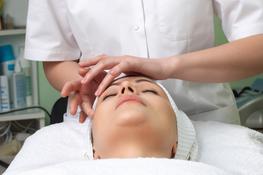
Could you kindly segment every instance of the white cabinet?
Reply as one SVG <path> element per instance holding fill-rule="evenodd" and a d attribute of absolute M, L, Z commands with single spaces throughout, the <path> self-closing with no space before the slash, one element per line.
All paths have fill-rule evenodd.
<path fill-rule="evenodd" d="M 0 122 L 7 121 L 22 120 L 37 119 L 39 123 L 38 127 L 40 127 L 40 128 L 44 126 L 45 116 L 45 112 L 39 109 L 29 109 L 23 111 L 5 114 L 0 114 Z M 17 57 L 18 53 L 18 48 L 24 45 L 25 37 L 25 29 L 15 29 L 11 30 L 0 30 L 0 45 L 10 44 L 13 45 L 15 54 Z M 38 77 L 37 66 L 36 62 L 32 62 L 32 78 L 31 76 L 32 86 L 33 106 L 37 106 L 39 105 L 39 101 L 38 96 L 39 98 L 38 91 Z"/>
<path fill-rule="evenodd" d="M 36 108 L 30 108 L 32 109 L 23 110 L 15 112 L 7 113 L 0 113 L 0 124 L 12 123 L 18 125 L 18 122 L 25 124 L 25 126 L 19 127 L 24 128 L 29 128 L 26 126 L 29 126 L 35 130 L 39 129 L 45 126 L 45 113 L 43 110 Z M 0 30 L 0 45 L 2 45 L 11 44 L 14 48 L 15 55 L 17 58 L 18 54 L 18 48 L 24 45 L 25 39 L 25 29 L 15 29 L 13 30 Z M 32 74 L 31 78 L 32 86 L 32 98 L 33 96 L 32 106 L 39 106 L 38 79 L 37 63 L 32 61 Z M 6 163 L 10 163 L 14 157 L 13 152 L 10 156 L 9 152 L 8 154 L 1 155 L 1 159 L 0 160 L 6 162 Z M 0 166 L 0 174 L 2 174 L 5 170 L 4 166 Z M 11 126 L 10 124 L 11 128 L 8 132 L 13 134 L 12 125 Z M 7 142 L 8 146 L 5 147 L 12 147 L 10 146 L 13 142 Z M 5 151 L 4 146 L 2 148 L 2 152 L 6 152 Z M 5 141 L 8 136 L 4 137 L 5 136 L 2 137 Z M 4 141 L 3 145 L 7 144 Z M 22 130 L 20 131 L 15 131 L 17 132 L 21 132 Z M 20 148 L 15 147 L 19 150 Z M 0 144 L 0 149 L 1 147 L 1 142 Z"/>
<path fill-rule="evenodd" d="M 16 139 L 18 143 L 22 139 L 18 139 L 18 135 L 15 136 L 14 133 L 23 132 L 27 129 L 31 129 L 29 133 L 31 134 L 32 129 L 34 131 L 45 126 L 45 113 L 42 109 L 36 108 L 32 108 L 39 106 L 38 76 L 37 63 L 33 61 L 31 65 L 32 71 L 31 77 L 32 87 L 32 106 L 27 106 L 31 109 L 22 110 L 14 112 L 12 108 L 10 111 L 0 113 L 0 123 L 3 126 L 9 126 L 8 130 L 3 130 L 8 132 L 9 135 L 3 135 L 2 139 L 0 136 L 0 145 L 1 151 L 0 160 L 9 163 L 13 158 L 14 154 L 18 150 L 16 150 L 11 153 L 6 151 L 13 147 L 13 143 L 14 139 L 11 143 L 9 139 L 5 139 L 8 138 Z M 27 5 L 28 0 L 4 0 L 5 4 L 4 11 L 4 16 L 8 15 L 12 17 L 14 22 L 15 26 L 22 29 L 0 30 L 0 46 L 9 44 L 13 46 L 15 56 L 18 57 L 19 53 L 19 48 L 24 47 L 25 38 L 26 30 L 25 31 Z M 0 165 L 0 175 L 5 171 L 4 167 Z M 22 127 L 21 131 L 17 129 Z M 19 149 L 16 144 L 16 148 L 18 149 Z M 11 138 L 10 133 L 12 133 Z"/>
<path fill-rule="evenodd" d="M 0 30 L 0 45 L 5 45 L 9 44 L 13 46 L 15 56 L 18 57 L 19 53 L 19 48 L 24 47 L 26 30 L 25 27 L 26 23 L 26 19 L 28 7 L 28 0 L 4 0 L 3 14 L 4 20 L 8 24 L 7 16 L 11 20 L 13 24 L 8 27 L 13 26 L 15 29 Z M 26 120 L 31 119 L 37 119 L 39 122 L 39 127 L 44 127 L 44 122 L 45 114 L 42 110 L 38 109 L 31 109 L 27 110 L 13 113 L 4 114 L 0 114 L 0 121 Z M 32 106 L 39 106 L 39 101 L 38 96 L 39 98 L 38 87 L 38 78 L 37 63 L 32 61 L 32 74 L 31 78 L 32 86 Z"/>

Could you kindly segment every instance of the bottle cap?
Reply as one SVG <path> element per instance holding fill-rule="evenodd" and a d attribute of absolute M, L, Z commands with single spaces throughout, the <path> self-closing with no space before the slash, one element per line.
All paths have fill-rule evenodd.
<path fill-rule="evenodd" d="M 13 49 L 12 45 L 2 45 L 4 46 L 0 46 L 0 62 L 11 61 L 11 60 L 15 60 L 14 52 Z"/>

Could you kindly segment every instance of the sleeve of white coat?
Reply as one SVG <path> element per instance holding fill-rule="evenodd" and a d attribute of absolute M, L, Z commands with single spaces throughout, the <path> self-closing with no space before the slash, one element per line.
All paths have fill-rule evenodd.
<path fill-rule="evenodd" d="M 263 34 L 263 0 L 213 0 L 215 11 L 217 15 L 218 15 L 222 22 L 222 27 L 226 36 L 227 37 L 229 41 L 231 41 L 250 36 L 258 34 Z"/>
<path fill-rule="evenodd" d="M 28 13 L 27 26 L 26 35 L 25 54 L 25 58 L 32 60 L 45 61 L 53 61 L 74 60 L 79 58 L 80 54 L 80 50 L 75 40 L 68 21 L 67 14 L 67 10 L 66 5 L 64 0 L 29 0 Z"/>

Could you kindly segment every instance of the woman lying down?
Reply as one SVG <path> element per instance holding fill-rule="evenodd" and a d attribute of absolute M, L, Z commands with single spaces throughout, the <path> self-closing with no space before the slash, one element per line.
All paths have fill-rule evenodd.
<path fill-rule="evenodd" d="M 92 132 L 93 155 L 94 159 L 115 158 L 157 157 L 162 158 L 176 158 L 188 160 L 192 160 L 196 159 L 197 153 L 197 145 L 195 139 L 195 131 L 191 122 L 184 113 L 179 111 L 174 103 L 171 99 L 164 87 L 148 78 L 139 76 L 128 76 L 114 81 L 97 100 L 95 103 L 95 114 L 92 123 Z"/>
<path fill-rule="evenodd" d="M 167 91 L 161 85 L 146 77 L 140 76 L 128 76 L 116 79 L 94 103 L 95 111 L 91 127 L 91 139 L 93 154 L 93 158 L 89 159 L 74 159 L 62 162 L 56 163 L 51 162 L 47 164 L 41 164 L 35 168 L 31 169 L 20 167 L 18 172 L 14 166 L 7 171 L 6 175 L 19 173 L 24 174 L 119 174 L 187 174 L 191 175 L 204 174 L 202 175 L 210 174 L 222 175 L 227 173 L 214 167 L 205 164 L 192 161 L 196 159 L 198 151 L 195 130 L 191 122 L 183 112 L 179 111 Z M 70 151 L 64 152 L 59 149 L 61 148 L 56 148 L 57 152 L 61 152 L 61 154 L 70 154 Z M 52 159 L 60 159 L 57 155 Z"/>

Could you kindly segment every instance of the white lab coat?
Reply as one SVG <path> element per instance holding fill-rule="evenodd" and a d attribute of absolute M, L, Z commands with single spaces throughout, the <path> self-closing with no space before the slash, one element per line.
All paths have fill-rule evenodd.
<path fill-rule="evenodd" d="M 32 60 L 47 61 L 56 61 L 80 59 L 86 59 L 101 54 L 105 54 L 113 56 L 128 55 L 143 57 L 151 59 L 165 57 L 208 48 L 213 47 L 214 39 L 214 19 L 213 14 L 216 13 L 222 20 L 223 29 L 227 37 L 230 41 L 257 34 L 263 33 L 263 0 L 109 0 L 29 0 L 29 8 L 26 41 L 25 57 Z M 172 79 L 162 82 L 168 89 L 173 97 L 179 108 L 186 112 L 193 120 L 217 120 L 232 123 L 239 123 L 238 113 L 232 92 L 228 84 L 215 84 L 197 83 Z"/>

